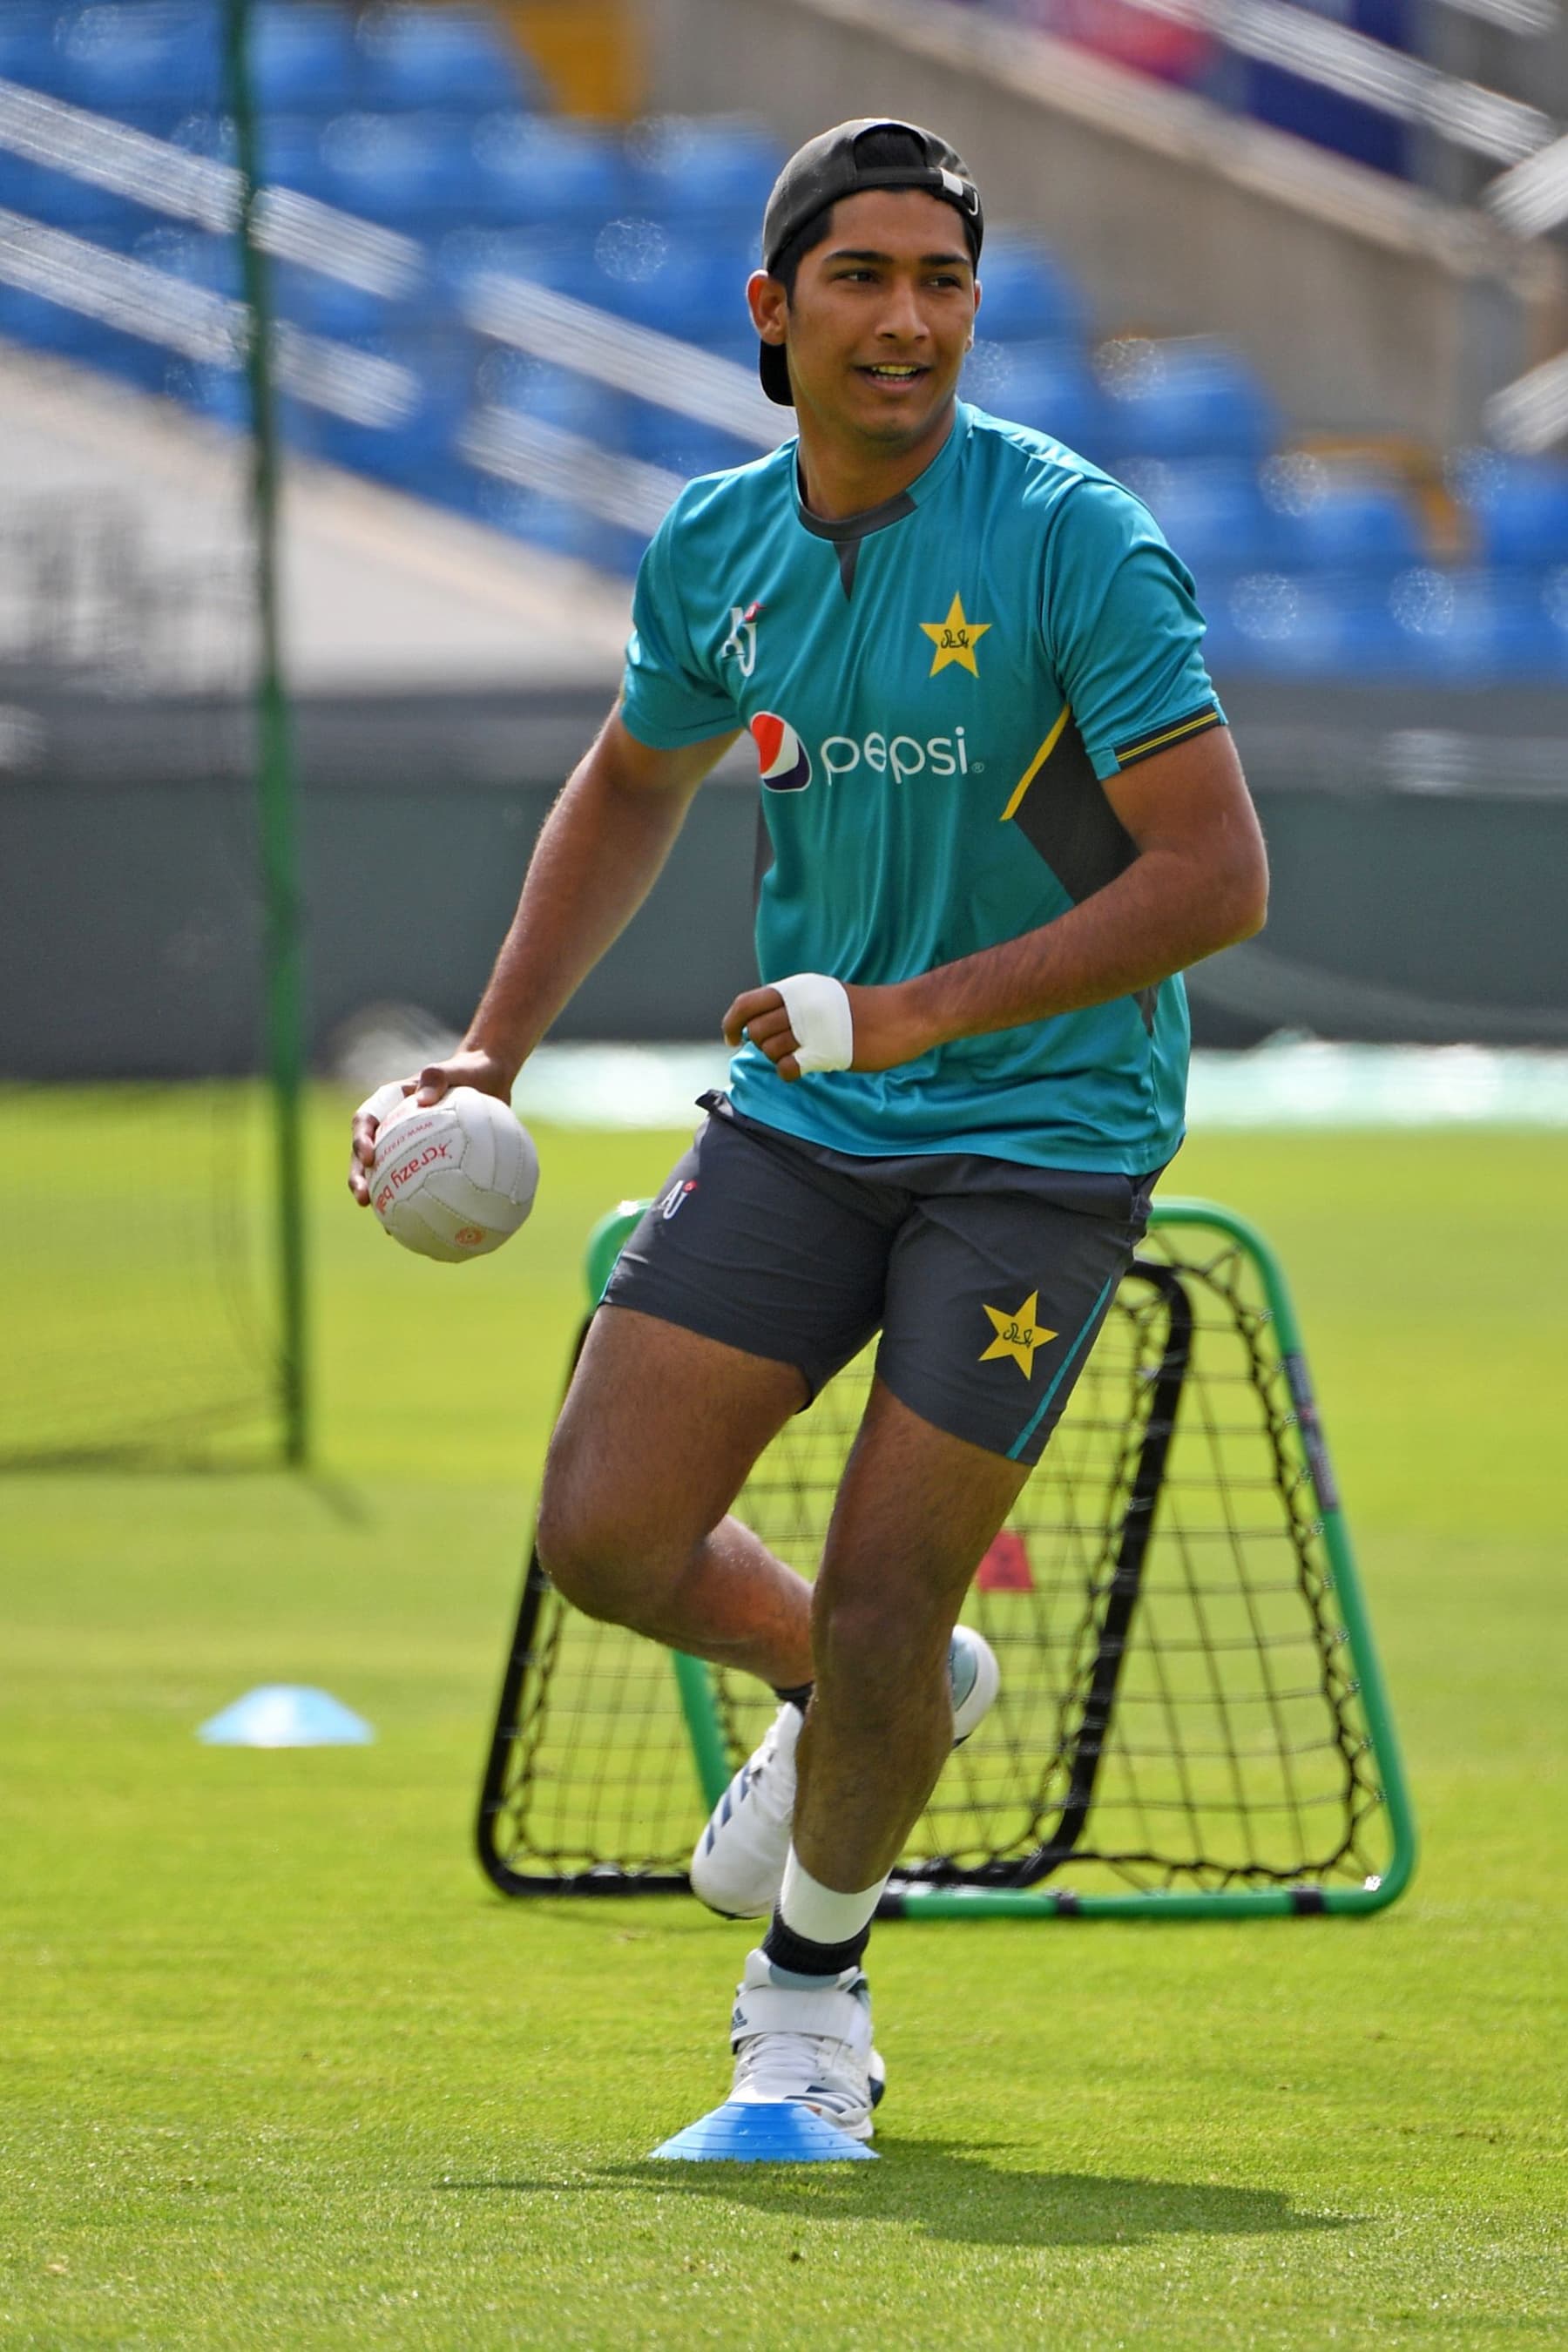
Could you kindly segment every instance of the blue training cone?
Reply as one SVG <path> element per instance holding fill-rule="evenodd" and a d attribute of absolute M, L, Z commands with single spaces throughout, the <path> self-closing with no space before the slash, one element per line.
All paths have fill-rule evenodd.
<path fill-rule="evenodd" d="M 652 2159 L 782 2163 L 877 2160 L 875 2151 L 796 2101 L 778 2101 L 763 2103 L 728 2101 L 652 2151 Z"/>
<path fill-rule="evenodd" d="M 269 1748 L 370 1743 L 375 1738 L 372 1726 L 328 1693 L 309 1686 L 266 1685 L 254 1688 L 199 1727 L 196 1737 L 205 1743 Z"/>

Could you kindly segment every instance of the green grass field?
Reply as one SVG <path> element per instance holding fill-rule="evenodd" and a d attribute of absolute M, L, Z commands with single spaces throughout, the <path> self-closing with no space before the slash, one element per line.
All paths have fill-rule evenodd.
<path fill-rule="evenodd" d="M 401 1257 L 341 1192 L 339 1106 L 323 1099 L 312 1122 L 321 1474 L 30 1472 L 5 1483 L 5 1637 L 0 1655 L 5 2098 L 0 2103 L 0 2345 L 9 2347 L 1489 2347 L 1568 2345 L 1563 2272 L 1563 1627 L 1561 1145 L 1519 1135 L 1211 1139 L 1188 1146 L 1178 1182 L 1252 1213 L 1280 1245 L 1302 1310 L 1409 1763 L 1425 1847 L 1414 1892 L 1379 1920 L 1234 1927 L 935 1925 L 880 1930 L 870 1962 L 891 2085 L 877 2164 L 804 2171 L 648 2166 L 647 2149 L 724 2094 L 728 1998 L 749 1934 L 679 1902 L 504 1905 L 469 1860 L 469 1816 L 537 1467 L 576 1310 L 581 1239 L 600 1207 L 657 1182 L 679 1139 L 542 1134 L 545 1185 L 531 1228 L 498 1259 L 459 1273 Z M 374 1748 L 268 1753 L 203 1748 L 195 1726 L 259 1681 L 320 1683 L 374 1720 Z M 113 1197 L 101 1167 L 72 1180 L 111 1238 Z M 149 1367 L 161 1346 L 155 1309 L 126 1269 Z M 90 1302 L 64 1284 L 78 1346 L 91 1347 Z M 47 1311 L 49 1269 L 34 1250 L 20 1276 Z"/>

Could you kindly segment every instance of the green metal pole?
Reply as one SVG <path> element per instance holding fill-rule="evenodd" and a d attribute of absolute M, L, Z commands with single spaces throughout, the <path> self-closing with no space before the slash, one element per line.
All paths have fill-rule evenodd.
<path fill-rule="evenodd" d="M 1298 1423 L 1319 1506 L 1325 1548 L 1354 1666 L 1390 1825 L 1392 1850 L 1389 1864 L 1379 1881 L 1364 1889 L 1333 1890 L 1331 1909 L 1354 1911 L 1385 1906 L 1404 1892 L 1415 1873 L 1418 1852 L 1418 1834 L 1397 1734 L 1348 1528 L 1334 1481 L 1311 1391 L 1300 1331 L 1282 1264 L 1267 1240 L 1248 1220 L 1215 1203 L 1175 1198 L 1154 1207 L 1153 1225 L 1214 1227 L 1230 1235 L 1249 1254 L 1260 1276 L 1298 1408 Z"/>
<path fill-rule="evenodd" d="M 681 1706 L 692 1748 L 704 1806 L 710 1811 L 722 1795 L 730 1780 L 731 1770 L 715 1704 L 711 1671 L 704 1662 L 675 1650 L 670 1654 Z"/>
<path fill-rule="evenodd" d="M 302 1154 L 303 1019 L 303 924 L 299 874 L 297 799 L 289 707 L 283 678 L 279 625 L 278 442 L 272 381 L 272 326 L 267 264 L 254 236 L 258 190 L 258 140 L 247 60 L 248 0 L 226 0 L 226 65 L 228 105 L 235 123 L 240 194 L 239 230 L 247 319 L 245 361 L 251 408 L 252 501 L 259 644 L 256 698 L 258 812 L 264 896 L 266 1048 L 274 1106 L 278 1266 L 280 1317 L 279 1374 L 285 1458 L 295 1468 L 310 1458 L 306 1257 Z"/>

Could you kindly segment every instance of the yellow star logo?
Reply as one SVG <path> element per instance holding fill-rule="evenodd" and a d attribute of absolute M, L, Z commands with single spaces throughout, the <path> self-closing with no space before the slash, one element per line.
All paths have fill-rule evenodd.
<path fill-rule="evenodd" d="M 978 677 L 974 646 L 992 624 L 968 621 L 964 614 L 960 594 L 955 593 L 946 617 L 942 623 L 922 623 L 918 625 L 935 647 L 929 675 L 934 677 L 951 663 L 957 663 Z"/>
<path fill-rule="evenodd" d="M 1032 1378 L 1034 1352 L 1058 1334 L 1037 1325 L 1037 1290 L 1012 1315 L 987 1305 L 983 1308 L 994 1328 L 995 1336 L 978 1360 L 983 1361 L 1009 1358 L 1016 1361 L 1027 1379 Z"/>

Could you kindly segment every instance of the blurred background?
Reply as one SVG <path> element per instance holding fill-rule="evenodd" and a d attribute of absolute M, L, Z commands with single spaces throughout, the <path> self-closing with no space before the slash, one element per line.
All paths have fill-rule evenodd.
<path fill-rule="evenodd" d="M 1568 1010 L 1560 886 L 1568 842 L 1568 34 L 1555 0 L 535 0 L 356 6 L 344 0 L 9 0 L 0 12 L 0 1037 L 14 1137 L 11 1229 L 48 1235 L 26 1254 L 75 1402 L 66 1422 L 34 1353 L 0 1391 L 8 1459 L 238 1425 L 303 1375 L 300 1119 L 310 1076 L 366 1086 L 451 1036 L 481 985 L 541 816 L 614 693 L 637 559 L 682 479 L 772 447 L 787 419 L 761 397 L 742 295 L 767 189 L 789 147 L 835 117 L 893 111 L 938 125 L 979 172 L 991 224 L 968 395 L 1103 463 L 1145 497 L 1198 578 L 1211 657 L 1270 837 L 1276 887 L 1268 933 L 1193 974 L 1200 1115 L 1225 1121 L 1561 1118 Z M 717 1011 L 748 978 L 756 776 L 739 752 L 699 799 L 658 894 L 574 1002 L 519 1097 L 525 1113 L 582 1122 L 676 1123 L 710 1068 Z M 62 1200 L 58 1168 L 100 1169 L 109 1154 L 148 1224 L 144 1279 L 165 1333 L 188 1290 L 189 1327 L 131 1375 L 100 1328 L 133 1328 L 136 1295 L 88 1175 Z M 258 463 L 249 429 L 258 387 L 271 403 L 277 463 Z M 237 230 L 251 184 L 255 268 Z"/>
<path fill-rule="evenodd" d="M 1563 1130 L 1568 1127 L 1568 0 L 0 0 L 0 1947 L 8 1977 L 3 2276 L 7 2343 L 346 2346 L 668 2343 L 853 2342 L 987 2343 L 1482 2347 L 1563 2341 L 1548 2156 L 1560 2147 L 1563 1688 Z M 718 2094 L 739 1931 L 680 1902 L 500 1904 L 472 1864 L 472 1821 L 540 1467 L 584 1302 L 584 1241 L 611 1204 L 659 1188 L 721 1069 L 721 1009 L 750 980 L 755 761 L 733 759 L 700 793 L 658 888 L 521 1076 L 542 1182 L 526 1230 L 468 1274 L 400 1251 L 343 1191 L 352 1105 L 454 1037 L 481 987 L 541 818 L 616 691 L 637 558 L 685 476 L 769 449 L 790 418 L 761 399 L 742 290 L 780 158 L 836 119 L 889 112 L 932 123 L 969 157 L 989 211 L 973 397 L 1098 459 L 1144 495 L 1198 578 L 1215 674 L 1269 837 L 1275 896 L 1266 933 L 1195 971 L 1192 1131 L 1165 1189 L 1226 1202 L 1270 1235 L 1294 1289 L 1411 1775 L 1424 1856 L 1412 1895 L 1374 1927 L 1091 1928 L 1092 1967 L 1030 1927 L 892 1929 L 876 1947 L 909 2103 L 870 2200 L 660 2197 L 633 2160 Z M 375 1739 L 292 1753 L 206 1745 L 197 1727 L 279 1684 L 341 1701 Z M 1279 1490 L 1229 1486 L 1248 1540 Z"/>

